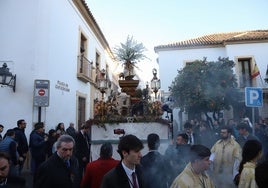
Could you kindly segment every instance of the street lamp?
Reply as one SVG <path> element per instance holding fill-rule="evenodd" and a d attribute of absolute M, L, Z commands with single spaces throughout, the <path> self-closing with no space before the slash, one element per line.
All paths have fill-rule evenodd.
<path fill-rule="evenodd" d="M 149 82 L 148 81 L 146 82 L 146 86 L 145 93 L 146 91 L 145 95 L 145 99 L 147 102 L 150 97 L 149 92 L 150 91 L 149 86 Z"/>
<path fill-rule="evenodd" d="M 106 78 L 105 76 L 106 72 L 105 69 L 102 69 L 100 72 L 100 77 L 98 79 L 98 88 L 102 94 L 102 101 L 104 98 L 104 92 L 105 94 L 107 87 L 108 89 L 107 84 L 108 83 Z"/>
<path fill-rule="evenodd" d="M 2 67 L 0 69 L 0 85 L 5 85 L 13 88 L 13 92 L 15 92 L 16 82 L 16 75 L 12 75 L 12 74 L 9 70 L 9 68 L 8 68 L 6 63 L 3 63 Z"/>
<path fill-rule="evenodd" d="M 100 104 L 101 115 L 101 119 L 103 122 L 104 118 L 104 111 L 106 107 L 106 105 L 104 101 L 104 92 L 105 94 L 107 87 L 108 89 L 107 84 L 108 84 L 105 74 L 106 76 L 106 70 L 104 69 L 103 68 L 100 72 L 100 74 L 97 81 L 98 88 L 100 91 L 102 95 L 101 106 Z"/>
<path fill-rule="evenodd" d="M 151 81 L 151 88 L 155 94 L 155 100 L 157 97 L 157 93 L 160 88 L 161 88 L 161 84 L 160 79 L 157 78 L 157 70 L 155 68 L 152 70 L 153 76 L 153 77 Z"/>

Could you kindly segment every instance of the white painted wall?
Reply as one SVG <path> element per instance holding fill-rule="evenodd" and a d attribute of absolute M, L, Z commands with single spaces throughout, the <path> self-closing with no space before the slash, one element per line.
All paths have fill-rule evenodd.
<path fill-rule="evenodd" d="M 42 120 L 46 125 L 46 131 L 56 126 L 60 122 L 64 122 L 67 128 L 69 122 L 76 122 L 77 119 L 76 114 L 77 107 L 76 100 L 77 91 L 87 97 L 86 119 L 90 118 L 90 95 L 90 84 L 81 82 L 76 78 L 77 68 L 77 57 L 79 50 L 79 29 L 81 28 L 88 38 L 88 60 L 95 60 L 95 56 L 96 50 L 101 53 L 101 68 L 105 68 L 103 63 L 110 62 L 104 48 L 93 33 L 79 12 L 73 4 L 72 0 L 33 0 L 21 1 L 12 0 L 0 2 L 0 9 L 1 14 L 0 21 L 0 38 L 1 44 L 0 57 L 0 61 L 13 61 L 7 64 L 17 76 L 16 92 L 14 94 L 11 88 L 0 88 L 1 103 L 0 110 L 0 123 L 5 126 L 4 134 L 8 128 L 15 128 L 17 119 L 25 119 L 28 123 L 25 134 L 29 135 L 32 129 L 33 123 L 37 122 L 38 118 L 38 111 L 37 107 L 33 107 L 33 97 L 34 79 L 41 79 L 50 80 L 50 106 L 42 109 Z M 66 86 L 69 92 L 64 91 L 56 88 L 58 81 L 63 82 Z"/>
<path fill-rule="evenodd" d="M 268 86 L 264 81 L 265 76 L 268 64 L 268 60 L 267 62 L 268 56 L 268 52 L 267 54 L 268 48 L 268 42 L 266 43 L 259 43 L 245 44 L 227 45 L 226 48 L 227 53 L 230 58 L 230 59 L 235 60 L 235 58 L 242 57 L 247 57 L 251 56 L 254 58 L 257 65 L 259 69 L 260 73 L 261 76 L 256 77 L 257 81 L 257 86 L 260 87 L 268 87 Z"/>
<path fill-rule="evenodd" d="M 159 66 L 160 75 L 161 83 L 161 90 L 168 91 L 169 86 L 171 86 L 172 82 L 178 74 L 178 70 L 180 70 L 185 66 L 185 62 L 197 60 L 201 60 L 206 56 L 208 61 L 216 61 L 220 57 L 229 57 L 230 60 L 236 61 L 236 58 L 247 57 L 253 57 L 257 64 L 260 71 L 260 76 L 256 77 L 256 87 L 268 88 L 268 84 L 264 82 L 264 80 L 268 64 L 267 62 L 268 56 L 268 42 L 264 43 L 238 44 L 227 45 L 224 47 L 218 48 L 185 49 L 177 50 L 173 49 L 171 50 L 161 50 L 158 52 Z M 173 112 L 174 123 L 173 124 L 175 132 L 181 129 L 180 121 L 178 115 L 179 109 L 174 109 Z M 263 108 L 259 108 L 261 114 L 265 117 L 268 115 L 267 104 L 264 104 Z M 183 114 L 182 123 L 184 123 L 187 119 L 186 114 Z"/>
<path fill-rule="evenodd" d="M 168 91 L 168 87 L 171 86 L 172 81 L 174 80 L 178 73 L 178 70 L 180 70 L 185 66 L 185 62 L 188 61 L 202 60 L 205 57 L 207 57 L 207 60 L 210 61 L 217 59 L 219 56 L 223 56 L 222 57 L 226 55 L 225 49 L 223 48 L 216 48 L 212 50 L 213 49 L 209 48 L 207 49 L 196 49 L 182 50 L 162 51 L 158 52 L 159 64 L 159 68 L 161 83 L 161 90 Z"/>
<path fill-rule="evenodd" d="M 114 129 L 124 129 L 126 135 L 131 134 L 132 134 L 136 136 L 143 141 L 144 147 L 141 152 L 143 156 L 144 155 L 148 152 L 147 140 L 147 136 L 152 133 L 155 133 L 159 135 L 161 143 L 160 142 L 159 152 L 163 154 L 165 153 L 165 151 L 169 144 L 168 137 L 168 133 L 169 129 L 167 125 L 165 125 L 158 123 L 152 122 L 154 123 L 129 123 L 111 124 L 107 124 L 105 125 L 106 131 L 103 127 L 97 126 L 95 125 L 91 127 L 91 137 L 92 141 L 91 150 L 91 158 L 92 160 L 96 160 L 99 156 L 99 155 L 101 144 L 108 141 L 112 143 L 113 147 L 113 157 L 116 159 L 120 160 L 120 156 L 117 151 L 118 143 L 119 140 L 122 135 L 118 135 L 114 134 Z"/>
<path fill-rule="evenodd" d="M 168 88 L 178 73 L 177 70 L 182 69 L 185 65 L 185 61 L 201 60 L 206 56 L 208 61 L 216 61 L 220 55 L 220 57 L 230 57 L 228 58 L 234 61 L 236 57 L 247 56 L 247 57 L 252 56 L 254 57 L 259 68 L 261 75 L 257 78 L 259 87 L 268 87 L 267 84 L 262 85 L 260 78 L 264 78 L 266 71 L 267 67 L 268 49 L 268 43 L 262 43 L 240 44 L 228 45 L 224 48 L 212 48 L 194 49 L 172 50 L 158 51 L 159 67 L 161 83 L 161 90 L 168 91 Z"/>

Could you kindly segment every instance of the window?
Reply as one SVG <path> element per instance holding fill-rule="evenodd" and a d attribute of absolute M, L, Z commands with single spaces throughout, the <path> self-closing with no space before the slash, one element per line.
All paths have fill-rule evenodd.
<path fill-rule="evenodd" d="M 95 79 L 95 83 L 97 83 L 97 81 L 100 76 L 100 54 L 97 52 L 96 51 L 95 58 L 95 65 L 96 69 L 95 76 L 96 74 Z"/>
<path fill-rule="evenodd" d="M 238 69 L 239 81 L 239 85 L 241 88 L 248 87 L 252 86 L 251 71 L 251 63 L 252 59 L 250 58 L 242 58 L 238 59 Z"/>
<path fill-rule="evenodd" d="M 190 65 L 194 63 L 194 61 L 187 61 L 186 63 L 185 61 L 185 66 Z"/>
<path fill-rule="evenodd" d="M 78 127 L 82 127 L 81 126 L 85 121 L 86 117 L 85 119 L 86 111 L 86 99 L 83 97 L 78 97 Z"/>
<path fill-rule="evenodd" d="M 199 60 L 193 59 L 186 59 L 184 60 L 183 61 L 184 66 L 190 65 Z"/>
<path fill-rule="evenodd" d="M 78 66 L 77 75 L 78 79 L 79 79 L 84 82 L 89 82 L 91 80 L 92 76 L 91 72 L 92 68 L 91 65 L 92 63 L 87 59 L 88 47 L 88 41 L 85 35 L 81 32 L 80 37 L 80 45 L 78 57 L 77 68 Z"/>
<path fill-rule="evenodd" d="M 100 56 L 98 52 L 96 52 L 96 56 L 95 59 L 96 57 L 95 61 L 96 65 L 95 65 L 97 70 L 98 68 L 99 70 L 100 62 Z"/>
<path fill-rule="evenodd" d="M 88 51 L 86 50 L 87 48 L 87 40 L 85 36 L 81 33 L 80 42 L 80 54 L 83 55 Z"/>

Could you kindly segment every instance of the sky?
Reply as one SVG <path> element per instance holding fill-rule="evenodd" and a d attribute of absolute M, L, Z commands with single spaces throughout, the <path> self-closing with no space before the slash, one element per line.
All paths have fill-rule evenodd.
<path fill-rule="evenodd" d="M 154 52 L 154 47 L 160 45 L 172 43 L 199 37 L 204 35 L 216 33 L 242 31 L 264 29 L 268 29 L 268 0 L 164 0 L 86 0 L 89 8 L 102 31 L 112 50 L 115 46 L 125 42 L 128 35 L 133 37 L 137 42 L 143 43 L 147 50 L 145 55 L 149 58 L 139 63 L 146 68 L 142 69 L 147 70 L 151 68 L 157 67 L 156 60 L 157 56 Z M 143 71 L 145 77 L 152 77 L 152 71 Z"/>

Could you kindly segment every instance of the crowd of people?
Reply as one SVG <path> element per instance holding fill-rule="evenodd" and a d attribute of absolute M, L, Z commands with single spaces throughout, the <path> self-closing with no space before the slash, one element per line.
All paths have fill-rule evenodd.
<path fill-rule="evenodd" d="M 8 155 L 8 159 L 8 176 L 2 177 L 1 172 L 1 163 L 0 166 L 0 179 L 3 179 L 2 184 L 0 181 L 0 187 L 8 184 L 9 181 L 5 181 L 4 179 L 14 179 L 13 177 L 22 178 L 22 171 L 25 165 L 25 160 L 30 159 L 30 169 L 33 181 L 27 185 L 25 181 L 19 181 L 22 187 L 33 185 L 33 187 L 58 187 L 66 184 L 66 187 L 79 187 L 82 179 L 83 173 L 87 163 L 89 162 L 90 150 L 90 135 L 89 137 L 90 124 L 89 120 L 86 124 L 82 125 L 79 131 L 76 130 L 73 123 L 70 123 L 69 127 L 65 129 L 64 123 L 60 122 L 54 129 L 50 129 L 47 134 L 45 131 L 45 126 L 43 122 L 39 122 L 35 124 L 33 129 L 29 136 L 29 141 L 25 133 L 25 129 L 27 124 L 24 119 L 17 120 L 17 126 L 12 129 L 8 129 L 2 138 L 2 133 L 4 129 L 4 125 L 0 125 L 0 153 Z M 65 160 L 69 161 L 69 169 L 63 173 L 60 161 L 65 161 Z M 52 178 L 58 178 L 63 181 L 56 181 Z M 47 173 L 52 176 L 45 177 L 46 172 Z M 53 184 L 49 184 L 49 182 L 53 182 Z M 46 178 L 50 180 L 48 182 Z M 66 167 L 64 163 L 64 168 Z"/>
<path fill-rule="evenodd" d="M 174 138 L 163 154 L 158 151 L 161 143 L 159 135 L 152 133 L 147 136 L 148 153 L 142 156 L 141 152 L 144 147 L 143 142 L 135 135 L 126 135 L 120 138 L 117 150 L 122 160 L 113 159 L 113 145 L 109 142 L 103 143 L 100 148 L 99 158 L 94 161 L 90 161 L 90 127 L 93 123 L 89 120 L 77 130 L 72 122 L 66 130 L 62 121 L 54 128 L 45 133 L 45 126 L 43 122 L 39 122 L 34 125 L 34 130 L 30 133 L 28 142 L 25 130 L 27 122 L 21 118 L 17 123 L 17 127 L 7 130 L 2 138 L 4 126 L 0 124 L 0 187 L 26 187 L 26 183 L 21 174 L 30 152 L 30 167 L 33 178 L 33 188 L 40 188 L 46 187 L 55 188 L 61 187 L 70 188 L 142 188 L 182 188 L 186 187 L 209 188 L 215 187 L 224 188 L 236 187 L 243 188 L 260 188 L 267 187 L 268 161 L 267 157 L 268 127 L 268 120 L 258 122 L 253 125 L 247 120 L 240 121 L 230 120 L 226 123 L 217 121 L 211 126 L 205 121 L 190 121 L 185 123 L 182 130 Z"/>

